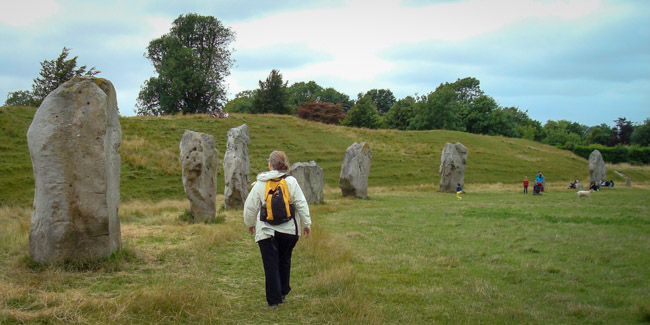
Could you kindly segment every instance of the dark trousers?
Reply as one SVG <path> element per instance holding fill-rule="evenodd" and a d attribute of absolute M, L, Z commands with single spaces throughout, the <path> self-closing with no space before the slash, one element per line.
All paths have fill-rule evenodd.
<path fill-rule="evenodd" d="M 524 193 L 528 194 L 526 193 L 528 193 L 527 188 L 528 190 L 528 186 L 524 186 Z"/>
<path fill-rule="evenodd" d="M 269 305 L 278 304 L 282 302 L 282 296 L 287 295 L 290 291 L 290 274 L 292 251 L 300 236 L 275 232 L 275 236 L 270 238 L 259 241 L 258 243 L 262 257 L 265 274 L 265 278 L 266 298 Z"/>

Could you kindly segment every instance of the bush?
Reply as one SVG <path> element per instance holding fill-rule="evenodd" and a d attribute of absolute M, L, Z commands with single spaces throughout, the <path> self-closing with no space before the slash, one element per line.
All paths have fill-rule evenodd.
<path fill-rule="evenodd" d="M 303 119 L 330 124 L 339 124 L 346 116 L 346 115 L 341 104 L 336 104 L 325 102 L 310 101 L 308 102 L 301 103 L 296 112 L 299 117 Z"/>
<path fill-rule="evenodd" d="M 571 151 L 580 156 L 589 159 L 590 154 L 595 150 L 599 150 L 601 153 L 605 162 L 610 163 L 617 163 L 646 164 L 650 164 L 650 147 L 624 146 L 620 145 L 613 147 L 606 147 L 602 145 L 591 145 L 587 146 L 574 146 Z"/>

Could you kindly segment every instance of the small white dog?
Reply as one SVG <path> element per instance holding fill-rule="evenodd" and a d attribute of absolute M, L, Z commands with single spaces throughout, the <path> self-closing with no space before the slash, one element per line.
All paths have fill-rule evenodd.
<path fill-rule="evenodd" d="M 583 190 L 579 191 L 577 191 L 577 197 L 579 198 L 583 197 L 587 197 L 590 198 L 590 192 L 591 194 L 592 190 L 587 191 Z"/>

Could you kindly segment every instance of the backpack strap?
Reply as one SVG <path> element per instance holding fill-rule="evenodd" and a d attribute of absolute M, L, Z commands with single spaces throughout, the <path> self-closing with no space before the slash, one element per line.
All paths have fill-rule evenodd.
<path fill-rule="evenodd" d="M 295 235 L 298 236 L 299 236 L 299 232 L 297 222 L 297 217 L 294 212 L 291 213 L 294 222 L 295 230 Z M 285 179 L 291 175 L 285 174 L 284 175 L 280 177 L 284 179 Z M 288 187 L 288 183 L 287 186 Z M 288 188 L 286 189 L 288 190 Z"/>

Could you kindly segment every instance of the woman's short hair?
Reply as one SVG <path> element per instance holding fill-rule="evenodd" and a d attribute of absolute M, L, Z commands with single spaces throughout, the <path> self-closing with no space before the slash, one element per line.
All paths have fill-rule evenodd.
<path fill-rule="evenodd" d="M 268 159 L 269 163 L 270 162 L 273 169 L 282 172 L 287 172 L 289 168 L 289 163 L 288 159 L 286 155 L 283 151 L 273 151 L 270 155 Z"/>

